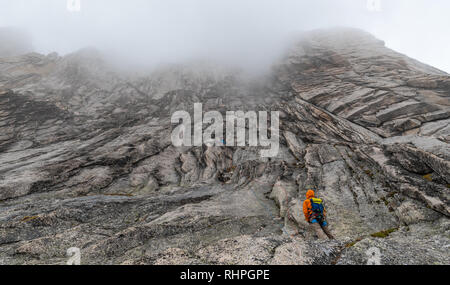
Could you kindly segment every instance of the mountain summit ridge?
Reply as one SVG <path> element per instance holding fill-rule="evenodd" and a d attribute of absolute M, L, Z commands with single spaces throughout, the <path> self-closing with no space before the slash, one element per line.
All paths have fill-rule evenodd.
<path fill-rule="evenodd" d="M 383 42 L 360 30 L 341 28 L 304 33 L 267 75 L 249 80 L 242 72 L 228 68 L 170 67 L 137 76 L 124 75 L 111 69 L 102 61 L 74 54 L 65 56 L 28 54 L 0 59 L 0 260 L 7 264 L 64 264 L 66 251 L 70 247 L 81 248 L 81 264 L 367 264 L 367 251 L 375 247 L 381 251 L 381 264 L 448 264 L 449 227 L 450 141 L 450 75 L 386 48 Z M 170 141 L 172 113 L 179 110 L 191 111 L 197 102 L 203 103 L 203 110 L 224 112 L 228 110 L 280 111 L 280 153 L 270 160 L 259 156 L 259 147 L 174 147 Z M 301 203 L 310 187 L 326 202 L 330 228 L 336 240 L 317 240 L 302 216 Z"/>

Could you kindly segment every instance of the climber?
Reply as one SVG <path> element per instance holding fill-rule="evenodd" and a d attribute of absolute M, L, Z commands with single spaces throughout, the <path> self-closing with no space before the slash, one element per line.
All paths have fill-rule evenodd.
<path fill-rule="evenodd" d="M 313 190 L 308 190 L 306 194 L 306 199 L 303 203 L 303 210 L 306 221 L 309 223 L 319 238 L 320 239 L 326 239 L 327 236 L 330 239 L 334 239 L 328 228 L 328 225 L 325 219 L 326 217 L 326 211 L 323 205 L 322 199 L 314 198 L 315 194 Z"/>

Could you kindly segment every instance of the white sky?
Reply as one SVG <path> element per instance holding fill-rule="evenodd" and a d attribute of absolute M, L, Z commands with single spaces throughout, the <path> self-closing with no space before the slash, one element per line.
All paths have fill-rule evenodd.
<path fill-rule="evenodd" d="M 33 36 L 35 49 L 39 52 L 46 53 L 56 51 L 62 55 L 87 46 L 94 46 L 118 57 L 125 63 L 153 64 L 159 62 L 176 61 L 199 57 L 209 57 L 226 61 L 232 61 L 257 68 L 272 60 L 283 49 L 283 38 L 296 31 L 337 26 L 357 27 L 368 31 L 386 42 L 387 46 L 393 49 L 450 73 L 450 0 L 380 0 L 381 11 L 370 11 L 367 7 L 367 0 L 81 0 L 81 12 L 71 12 L 67 11 L 67 0 L 0 0 L 0 26 L 16 26 L 26 28 Z"/>

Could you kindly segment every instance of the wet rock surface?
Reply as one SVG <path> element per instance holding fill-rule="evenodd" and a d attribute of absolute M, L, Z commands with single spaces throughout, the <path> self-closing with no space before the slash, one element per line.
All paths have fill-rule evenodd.
<path fill-rule="evenodd" d="M 367 264 L 374 248 L 379 248 L 381 264 L 450 264 L 449 205 L 450 162 L 449 158 L 450 82 L 449 75 L 386 48 L 382 42 L 361 31 L 348 29 L 306 32 L 267 76 L 251 79 L 240 71 L 206 64 L 168 66 L 147 74 L 130 75 L 112 71 L 95 50 L 86 49 L 67 56 L 28 54 L 0 59 L 0 262 L 6 264 L 63 264 L 67 261 L 66 250 L 71 247 L 81 248 L 81 264 Z M 203 111 L 280 111 L 280 150 L 277 157 L 261 159 L 259 147 L 174 147 L 171 142 L 171 114 L 179 109 L 191 112 L 196 102 L 203 102 Z M 326 203 L 330 228 L 336 240 L 317 240 L 302 216 L 301 204 L 308 188 L 313 188 Z"/>

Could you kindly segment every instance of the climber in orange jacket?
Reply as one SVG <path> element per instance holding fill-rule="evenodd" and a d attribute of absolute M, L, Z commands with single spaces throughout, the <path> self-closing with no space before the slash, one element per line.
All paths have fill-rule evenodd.
<path fill-rule="evenodd" d="M 316 198 L 314 191 L 310 189 L 306 194 L 306 199 L 303 203 L 303 211 L 306 221 L 310 224 L 312 228 L 320 239 L 326 239 L 327 236 L 330 239 L 334 239 L 329 230 L 327 221 L 325 220 L 326 216 L 326 210 L 323 204 L 322 199 Z"/>

